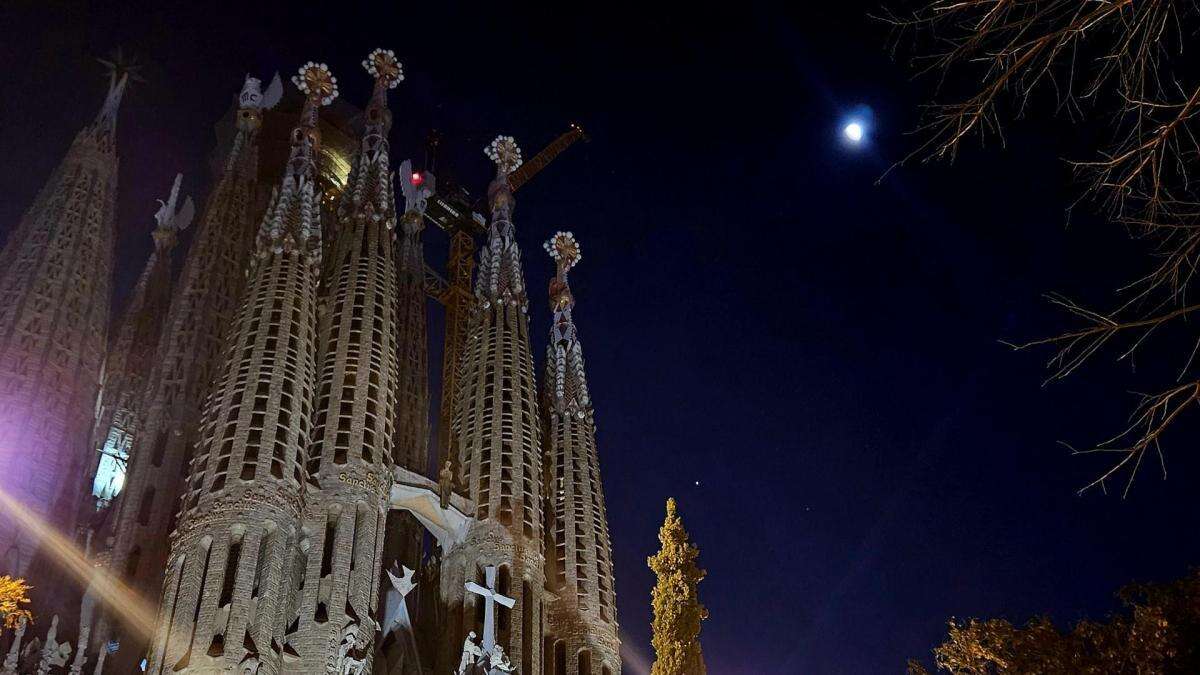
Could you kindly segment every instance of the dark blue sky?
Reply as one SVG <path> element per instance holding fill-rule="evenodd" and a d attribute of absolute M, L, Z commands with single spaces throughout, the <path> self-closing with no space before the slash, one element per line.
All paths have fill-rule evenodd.
<path fill-rule="evenodd" d="M 120 44 L 149 60 L 148 83 L 130 91 L 120 124 L 118 292 L 129 290 L 148 252 L 154 202 L 182 169 L 186 192 L 204 196 L 215 121 L 226 111 L 245 73 L 291 72 L 308 59 L 329 62 L 349 101 L 362 105 L 370 91 L 359 61 L 377 45 L 396 50 L 410 78 L 392 96 L 394 158 L 421 157 L 421 140 L 431 125 L 445 134 L 443 163 L 481 192 L 491 168 L 480 149 L 498 132 L 512 133 L 530 156 L 573 121 L 583 122 L 593 141 L 573 148 L 518 194 L 517 227 L 526 258 L 538 355 L 550 324 L 544 290 L 551 269 L 539 243 L 557 229 L 573 229 L 585 250 L 572 282 L 595 404 L 629 673 L 649 658 L 649 556 L 667 496 L 675 495 L 709 574 L 700 591 L 712 614 L 702 635 L 710 673 L 893 673 L 940 641 L 947 616 L 1004 616 L 1018 620 L 1045 611 L 1064 621 L 1114 610 L 1112 592 L 1125 581 L 1178 578 L 1200 557 L 1196 490 L 1200 461 L 1187 456 L 1196 426 L 1189 420 L 1168 440 L 1168 482 L 1147 469 L 1128 499 L 1074 493 L 1100 469 L 1055 444 L 1097 442 L 1116 430 L 1133 399 L 1127 390 L 1164 383 L 1153 357 L 1173 347 L 1171 338 L 1147 344 L 1135 379 L 1127 366 L 1099 360 L 1066 383 L 1041 388 L 1046 353 L 1013 353 L 997 341 L 1035 337 L 1067 325 L 1039 299 L 1048 290 L 1112 306 L 1111 288 L 1140 270 L 1145 261 L 1120 231 L 1079 212 L 1068 229 L 1064 210 L 1076 193 L 1061 159 L 1093 135 L 1039 113 L 1008 128 L 1008 145 L 970 146 L 956 165 L 910 166 L 875 179 L 912 145 L 917 106 L 931 88 L 884 52 L 885 30 L 865 16 L 875 6 L 832 2 L 791 16 L 746 3 L 705 10 L 585 6 L 525 11 L 505 6 L 327 3 L 318 11 L 268 3 L 148 3 L 146 7 L 17 1 L 0 10 L 0 62 L 7 64 L 0 130 L 0 235 L 7 234 L 102 96 L 100 69 L 90 58 Z M 849 151 L 836 135 L 843 117 L 862 105 L 874 111 L 870 145 Z M 437 259 L 445 240 L 429 234 L 430 257 Z"/>

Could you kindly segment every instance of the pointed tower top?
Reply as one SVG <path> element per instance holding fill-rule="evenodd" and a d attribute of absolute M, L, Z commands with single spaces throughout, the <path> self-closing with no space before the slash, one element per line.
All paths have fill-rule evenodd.
<path fill-rule="evenodd" d="M 297 126 L 293 132 L 291 144 L 292 148 L 288 164 L 288 176 L 312 178 L 314 171 L 314 165 L 320 143 L 320 132 L 318 126 L 318 111 L 320 107 L 330 105 L 338 96 L 337 79 L 332 74 L 326 64 L 311 61 L 299 68 L 297 75 L 292 76 L 292 82 L 307 97 Z"/>
<path fill-rule="evenodd" d="M 116 119 L 123 96 L 129 81 L 145 82 L 140 75 L 141 66 L 134 58 L 126 56 L 119 46 L 108 59 L 96 59 L 105 66 L 109 76 L 109 86 L 105 101 L 92 126 L 95 132 L 99 136 L 111 139 L 115 133 Z"/>
<path fill-rule="evenodd" d="M 550 389 L 552 406 L 555 413 L 572 414 L 583 420 L 591 406 L 581 347 L 572 316 L 572 310 L 575 304 L 568 282 L 568 273 L 581 259 L 580 245 L 571 232 L 559 231 L 542 246 L 556 262 L 556 273 L 549 283 L 549 295 L 551 307 L 554 314 L 547 357 L 547 385 Z"/>
<path fill-rule="evenodd" d="M 154 217 L 157 225 L 154 235 L 156 246 L 161 248 L 165 245 L 173 244 L 178 233 L 187 228 L 194 216 L 194 204 L 191 197 L 187 197 L 181 207 L 176 210 L 182 178 L 182 173 L 177 173 L 169 197 L 167 201 L 157 200 L 160 206 Z"/>
<path fill-rule="evenodd" d="M 387 107 L 387 91 L 397 86 L 404 78 L 402 67 L 392 51 L 376 48 L 361 64 L 375 80 L 371 99 L 365 112 L 366 122 L 363 137 L 362 153 L 372 161 L 379 159 L 379 153 L 386 149 L 386 137 L 391 125 L 391 114 Z"/>
<path fill-rule="evenodd" d="M 276 72 L 265 93 L 261 89 L 261 80 L 247 73 L 239 98 L 239 107 L 243 109 L 259 110 L 275 108 L 283 94 L 282 82 L 279 74 Z"/>
<path fill-rule="evenodd" d="M 581 259 L 581 247 L 572 232 L 559 231 L 551 239 L 544 243 L 543 247 L 556 262 L 556 276 L 551 280 L 549 294 L 552 309 L 556 315 L 569 311 L 574 305 L 574 299 L 571 293 L 568 282 L 568 273 Z"/>
<path fill-rule="evenodd" d="M 488 189 L 489 204 L 493 214 L 493 224 L 499 222 L 511 224 L 511 214 L 514 204 L 511 186 L 508 181 L 508 175 L 523 163 L 521 151 L 513 136 L 499 135 L 484 149 L 486 155 L 496 164 L 497 172 Z"/>
<path fill-rule="evenodd" d="M 309 62 L 300 68 L 291 81 L 307 96 L 297 125 L 292 131 L 290 154 L 280 186 L 274 192 L 260 227 L 258 238 L 258 257 L 287 252 L 304 254 L 312 265 L 318 265 L 321 257 L 320 237 L 321 233 L 319 200 L 316 196 L 316 164 L 320 143 L 320 131 L 318 125 L 318 112 L 321 106 L 330 104 L 338 95 L 337 81 L 326 65 Z"/>

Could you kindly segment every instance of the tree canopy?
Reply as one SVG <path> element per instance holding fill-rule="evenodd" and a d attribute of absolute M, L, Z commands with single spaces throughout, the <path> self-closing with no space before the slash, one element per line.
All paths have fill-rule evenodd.
<path fill-rule="evenodd" d="M 24 606 L 29 603 L 28 592 L 30 588 L 24 579 L 5 576 L 0 576 L 0 620 L 5 628 L 15 628 L 22 618 L 28 621 L 32 621 L 32 613 Z"/>
<path fill-rule="evenodd" d="M 1066 631 L 1060 630 L 1049 617 L 1036 617 L 1023 626 L 1016 626 L 1004 619 L 950 620 L 947 639 L 932 651 L 936 670 L 961 675 L 995 675 L 1039 673 L 1068 673 L 1084 675 L 1168 675 L 1200 672 L 1200 569 L 1188 577 L 1168 584 L 1133 584 L 1117 593 L 1125 609 L 1103 621 L 1082 620 Z M 928 675 L 929 671 L 918 660 L 909 660 L 908 675 Z"/>

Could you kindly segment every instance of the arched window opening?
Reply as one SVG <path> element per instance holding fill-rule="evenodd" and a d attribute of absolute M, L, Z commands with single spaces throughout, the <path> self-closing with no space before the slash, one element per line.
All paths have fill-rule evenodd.
<path fill-rule="evenodd" d="M 139 506 L 139 510 L 137 520 L 138 524 L 144 526 L 148 525 L 155 492 L 155 488 L 149 487 L 145 493 Z"/>
<path fill-rule="evenodd" d="M 554 646 L 554 675 L 567 675 L 566 658 L 566 648 L 565 641 L 559 639 Z"/>
<path fill-rule="evenodd" d="M 497 589 L 502 596 L 510 597 L 511 577 L 508 565 L 500 565 L 498 574 Z M 506 631 L 510 629 L 511 609 L 497 603 L 497 622 L 498 630 L 502 631 Z"/>

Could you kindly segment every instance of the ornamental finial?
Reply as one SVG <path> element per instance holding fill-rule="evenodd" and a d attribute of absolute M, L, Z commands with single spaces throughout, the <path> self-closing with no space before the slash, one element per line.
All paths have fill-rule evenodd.
<path fill-rule="evenodd" d="M 520 149 L 512 136 L 498 135 L 485 149 L 485 153 L 497 166 L 498 175 L 506 176 L 521 165 L 523 161 Z"/>
<path fill-rule="evenodd" d="M 572 232 L 558 231 L 551 239 L 544 243 L 543 247 L 555 261 L 560 275 L 565 278 L 567 272 L 581 260 L 581 247 Z"/>
<path fill-rule="evenodd" d="M 292 77 L 292 81 L 312 104 L 326 106 L 332 103 L 338 95 L 337 79 L 332 74 L 326 64 L 311 61 L 299 68 L 298 73 Z"/>
<path fill-rule="evenodd" d="M 571 232 L 558 231 L 551 239 L 544 243 L 543 247 L 556 262 L 557 273 L 550 283 L 549 293 L 552 309 L 556 314 L 568 310 L 574 306 L 574 300 L 569 287 L 567 277 L 568 273 L 581 259 L 581 247 Z"/>
<path fill-rule="evenodd" d="M 329 105 L 338 95 L 337 81 L 326 64 L 311 61 L 299 68 L 297 75 L 292 76 L 292 81 L 306 97 L 298 126 L 293 132 L 291 153 L 288 163 L 288 175 L 296 177 L 312 175 L 315 169 L 315 161 L 320 143 L 320 131 L 318 125 L 318 111 L 321 106 Z"/>
<path fill-rule="evenodd" d="M 366 111 L 366 122 L 363 140 L 363 148 L 365 155 L 377 160 L 379 151 L 386 148 L 386 137 L 391 125 L 391 115 L 387 108 L 386 96 L 389 89 L 395 88 L 404 77 L 402 68 L 393 51 L 376 48 L 361 64 L 375 80 L 371 99 Z"/>
<path fill-rule="evenodd" d="M 239 107 L 243 109 L 260 110 L 275 108 L 282 96 L 283 90 L 282 82 L 279 74 L 276 72 L 265 93 L 261 89 L 262 81 L 247 73 L 239 98 Z"/>
<path fill-rule="evenodd" d="M 187 228 L 194 216 L 194 204 L 191 197 L 187 197 L 180 208 L 176 210 L 182 178 L 182 173 L 177 173 L 169 197 L 167 201 L 157 200 L 160 206 L 154 217 L 159 230 L 169 230 L 175 233 L 182 231 Z"/>
<path fill-rule="evenodd" d="M 392 50 L 385 50 L 377 47 L 362 63 L 363 67 L 376 79 L 377 83 L 389 89 L 394 88 L 404 79 L 403 69 Z"/>

